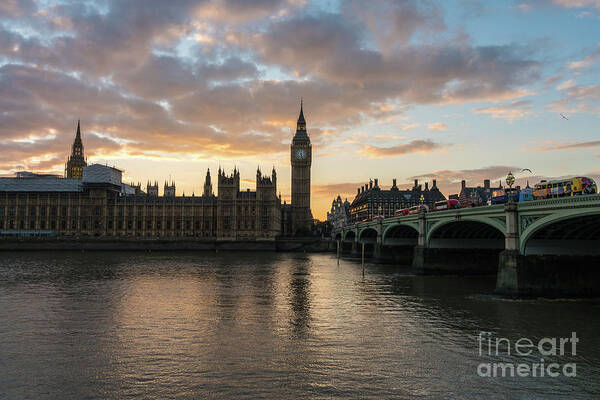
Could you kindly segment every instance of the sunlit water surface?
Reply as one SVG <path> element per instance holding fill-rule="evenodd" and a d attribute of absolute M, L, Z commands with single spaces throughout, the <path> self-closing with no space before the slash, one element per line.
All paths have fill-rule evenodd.
<path fill-rule="evenodd" d="M 364 271 L 358 262 L 337 260 L 330 254 L 239 253 L 38 253 L 0 253 L 0 399 L 250 398 L 296 399 L 300 398 L 497 399 L 600 399 L 600 301 L 509 301 L 493 297 L 494 277 L 417 277 L 400 268 L 367 264 Z M 536 362 L 540 357 L 494 356 L 480 356 L 477 337 L 481 330 L 514 340 L 521 338 L 568 337 L 575 330 L 580 339 L 576 355 L 546 358 L 561 363 L 576 362 L 577 377 L 481 378 L 476 371 L 480 362 Z"/>

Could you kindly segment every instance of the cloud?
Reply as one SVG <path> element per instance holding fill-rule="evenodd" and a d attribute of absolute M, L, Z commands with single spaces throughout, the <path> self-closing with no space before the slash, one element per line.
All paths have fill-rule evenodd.
<path fill-rule="evenodd" d="M 0 2 L 0 140 L 4 151 L 0 158 L 0 171 L 10 170 L 17 166 L 61 170 L 72 141 L 77 118 L 81 118 L 87 155 L 92 162 L 96 159 L 192 160 L 253 158 L 280 160 L 287 151 L 297 115 L 299 98 L 303 96 L 311 140 L 323 155 L 345 149 L 345 133 L 372 122 L 389 124 L 401 132 L 422 126 L 399 117 L 417 104 L 462 104 L 477 101 L 508 101 L 531 93 L 529 88 L 539 80 L 543 65 L 533 47 L 512 43 L 493 43 L 484 47 L 462 30 L 447 27 L 443 8 L 438 1 L 348 1 L 339 3 L 339 8 L 297 0 L 154 0 L 131 2 L 112 0 L 82 2 L 7 0 Z M 447 147 L 432 140 L 401 141 L 398 146 L 386 147 L 370 146 L 362 151 L 369 157 L 385 157 L 432 151 Z M 470 5 L 473 13 L 483 13 L 482 2 L 462 0 Z M 18 142 L 32 137 L 47 137 L 52 131 L 53 139 Z"/>
<path fill-rule="evenodd" d="M 556 88 L 560 88 L 563 97 L 549 104 L 548 108 L 554 112 L 561 113 L 568 113 L 572 114 L 579 113 L 585 113 L 600 114 L 600 85 L 593 85 L 585 86 L 577 85 L 574 80 L 569 80 Z"/>
<path fill-rule="evenodd" d="M 533 152 L 543 152 L 564 150 L 581 149 L 600 147 L 600 140 L 598 141 L 570 142 L 557 143 L 550 141 L 538 146 L 529 149 L 526 151 Z"/>
<path fill-rule="evenodd" d="M 372 158 L 387 157 L 391 157 L 415 153 L 427 153 L 447 146 L 432 141 L 428 139 L 424 140 L 416 139 L 407 143 L 389 147 L 379 147 L 367 145 L 358 152 L 361 154 Z"/>
<path fill-rule="evenodd" d="M 362 2 L 344 2 L 340 14 L 294 12 L 304 7 L 304 2 L 271 0 L 243 1 L 145 1 L 143 6 L 108 0 L 99 8 L 92 3 L 54 4 L 42 10 L 41 2 L 2 2 L 2 18 L 18 18 L 25 30 L 10 29 L 5 23 L 0 34 L 0 52 L 10 63 L 0 67 L 1 94 L 0 139 L 22 137 L 52 129 L 70 134 L 74 120 L 81 116 L 90 129 L 124 139 L 119 150 L 131 154 L 156 153 L 157 148 L 168 154 L 212 153 L 226 157 L 285 151 L 300 95 L 312 101 L 311 132 L 317 145 L 325 145 L 335 139 L 326 132 L 337 132 L 359 125 L 365 116 L 381 116 L 382 111 L 396 114 L 409 103 L 463 102 L 484 98 L 496 99 L 523 94 L 520 85 L 537 76 L 538 63 L 522 48 L 513 45 L 473 47 L 464 36 L 460 41 L 451 38 L 415 45 L 417 34 L 443 34 L 446 29 L 441 10 L 434 2 L 373 2 L 361 7 Z M 284 79 L 266 79 L 261 76 L 269 69 L 281 70 Z M 214 40 L 197 43 L 194 38 L 201 34 Z M 373 46 L 364 46 L 370 34 L 376 39 Z M 399 127 L 406 131 L 420 126 L 414 123 Z"/>
<path fill-rule="evenodd" d="M 443 131 L 447 129 L 447 125 L 443 123 L 439 122 L 434 122 L 436 123 L 431 123 L 427 125 L 428 130 L 433 131 Z"/>
<path fill-rule="evenodd" d="M 518 9 L 523 12 L 528 12 L 532 9 L 532 5 L 528 3 L 519 3 L 517 6 Z"/>
<path fill-rule="evenodd" d="M 476 114 L 486 114 L 490 115 L 494 118 L 504 119 L 511 123 L 515 120 L 525 117 L 530 113 L 531 107 L 531 102 L 526 100 L 511 101 L 510 103 L 500 104 L 493 107 L 484 107 L 471 110 Z"/>
<path fill-rule="evenodd" d="M 572 79 L 571 79 L 562 83 L 555 88 L 560 91 L 570 89 L 576 86 L 576 82 Z"/>
<path fill-rule="evenodd" d="M 365 95 L 383 98 L 395 97 L 407 102 L 423 103 L 464 102 L 485 99 L 494 100 L 521 96 L 526 93 L 519 86 L 539 77 L 538 62 L 531 59 L 531 50 L 515 46 L 485 46 L 475 47 L 449 40 L 432 44 L 406 45 L 396 48 L 389 54 L 376 49 L 363 46 L 360 33 L 365 29 L 353 21 L 347 21 L 334 13 L 316 16 L 304 16 L 276 22 L 266 31 L 255 35 L 239 37 L 239 41 L 255 50 L 261 62 L 271 65 L 276 65 L 299 77 L 312 77 L 343 85 L 360 86 Z"/>
<path fill-rule="evenodd" d="M 3 0 L 0 4 L 0 18 L 10 18 L 26 16 L 33 12 L 36 8 L 35 4 L 33 0 Z"/>
<path fill-rule="evenodd" d="M 365 182 L 344 182 L 342 183 L 338 183 L 318 184 L 311 186 L 311 189 L 316 196 L 321 197 L 328 197 L 334 194 L 337 196 L 339 194 L 343 199 L 348 198 L 350 202 L 356 194 L 357 188 L 365 184 Z"/>
<path fill-rule="evenodd" d="M 596 63 L 600 60 L 600 42 L 597 46 L 595 51 L 591 54 L 587 56 L 580 60 L 571 62 L 567 65 L 567 69 L 573 71 L 577 71 L 588 68 Z"/>
<path fill-rule="evenodd" d="M 499 181 L 503 182 L 510 170 L 518 177 L 522 167 L 506 165 L 494 165 L 481 168 L 472 169 L 450 170 L 436 170 L 432 172 L 417 175 L 407 178 L 407 182 L 417 179 L 437 179 L 437 185 L 444 194 L 460 193 L 461 183 L 462 179 L 466 181 L 467 186 L 483 186 L 484 179 L 490 179 L 492 186 L 497 186 Z M 527 178 L 525 173 L 523 173 L 523 177 Z"/>
<path fill-rule="evenodd" d="M 413 129 L 420 127 L 420 124 L 418 123 L 411 123 L 409 124 L 401 124 L 400 127 L 403 131 L 405 131 Z"/>
<path fill-rule="evenodd" d="M 446 29 L 441 10 L 432 0 L 422 0 L 418 2 L 408 1 L 398 1 L 392 2 L 384 0 L 374 0 L 367 2 L 356 0 L 351 0 L 344 3 L 342 11 L 347 18 L 357 20 L 374 36 L 380 48 L 385 53 L 389 53 L 399 46 L 407 43 L 417 34 L 421 32 L 440 32 Z"/>
<path fill-rule="evenodd" d="M 569 8 L 594 7 L 600 9 L 600 0 L 552 0 L 554 4 Z"/>

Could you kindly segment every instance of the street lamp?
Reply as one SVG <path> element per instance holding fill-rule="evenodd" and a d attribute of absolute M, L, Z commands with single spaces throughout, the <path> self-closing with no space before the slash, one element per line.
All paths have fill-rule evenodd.
<path fill-rule="evenodd" d="M 379 214 L 379 216 L 382 216 L 382 207 L 380 204 L 378 208 Z"/>
<path fill-rule="evenodd" d="M 422 194 L 421 193 L 420 198 L 421 204 L 424 204 L 424 195 Z"/>
<path fill-rule="evenodd" d="M 513 176 L 512 172 L 509 172 L 506 178 L 506 182 L 509 187 L 508 202 L 512 202 L 512 185 L 513 185 L 515 181 L 515 177 Z"/>

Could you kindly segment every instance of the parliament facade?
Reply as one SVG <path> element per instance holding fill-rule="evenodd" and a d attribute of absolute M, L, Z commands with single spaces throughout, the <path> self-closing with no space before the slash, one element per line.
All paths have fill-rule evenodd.
<path fill-rule="evenodd" d="M 113 167 L 97 164 L 88 165 L 84 158 L 79 123 L 71 154 L 65 170 L 65 178 L 31 173 L 20 173 L 14 178 L 0 178 L 0 236 L 111 237 L 170 238 L 184 237 L 224 240 L 273 240 L 277 237 L 309 234 L 312 227 L 312 215 L 310 209 L 310 186 L 311 144 L 306 131 L 302 105 L 297 130 L 291 145 L 292 167 L 292 200 L 298 199 L 296 204 L 283 204 L 277 194 L 277 175 L 274 167 L 269 176 L 257 169 L 255 190 L 240 190 L 240 171 L 235 168 L 231 173 L 218 169 L 216 182 L 217 196 L 213 191 L 213 183 L 210 171 L 206 174 L 202 196 L 177 196 L 175 182 L 165 183 L 163 195 L 159 196 L 158 183 L 148 181 L 145 193 L 140 184 L 130 185 L 122 183 L 122 171 Z"/>

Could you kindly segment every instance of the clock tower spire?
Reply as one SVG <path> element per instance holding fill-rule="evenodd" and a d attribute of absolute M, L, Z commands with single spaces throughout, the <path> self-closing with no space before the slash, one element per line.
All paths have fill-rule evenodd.
<path fill-rule="evenodd" d="M 310 177 L 312 157 L 312 146 L 306 130 L 306 123 L 303 112 L 303 100 L 301 100 L 301 108 L 297 123 L 297 128 L 291 144 L 292 186 L 292 210 L 293 234 L 298 235 L 308 235 L 311 231 L 313 219 L 310 207 Z"/>

